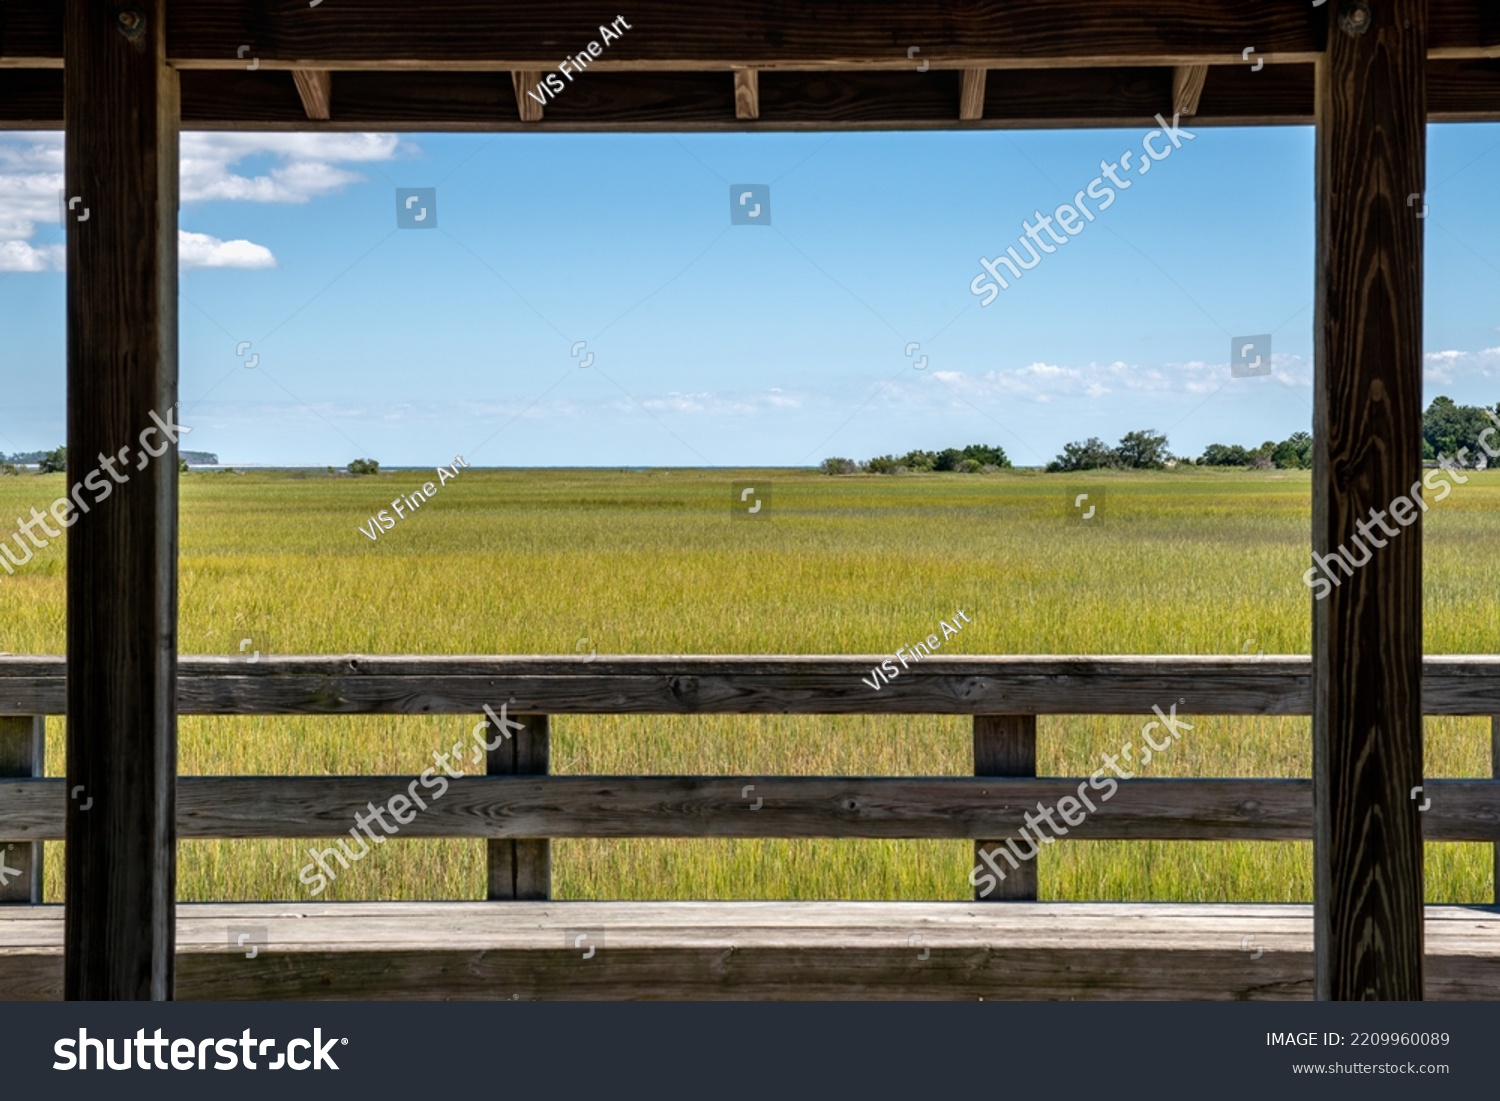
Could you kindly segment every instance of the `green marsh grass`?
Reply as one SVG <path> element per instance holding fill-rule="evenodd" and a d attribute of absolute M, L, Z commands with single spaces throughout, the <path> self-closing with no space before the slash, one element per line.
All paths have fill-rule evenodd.
<path fill-rule="evenodd" d="M 1308 563 L 1309 483 L 1306 473 L 1183 470 L 1151 474 L 826 477 L 807 471 L 467 471 L 374 543 L 357 530 L 378 509 L 435 474 L 408 470 L 355 479 L 303 472 L 189 473 L 182 481 L 181 652 L 235 654 L 246 637 L 264 654 L 570 654 L 581 637 L 603 654 L 888 654 L 963 608 L 973 621 L 944 651 L 956 654 L 1160 654 L 1307 653 L 1310 597 L 1299 576 Z M 936 716 L 561 716 L 553 719 L 553 768 L 566 773 L 965 775 L 972 770 L 969 720 Z M 965 899 L 971 849 L 967 842 L 562 840 L 553 844 L 557 898 Z M 395 717 L 183 718 L 179 767 L 183 774 L 416 774 L 472 726 L 473 718 Z M 1050 845 L 1040 857 L 1041 896 L 1072 899 L 1309 900 L 1312 891 L 1308 844 L 1085 842 Z M 1424 524 L 1427 653 L 1500 652 L 1500 556 L 1495 555 L 1500 476 L 1484 472 L 1433 507 Z M 1152 776 L 1307 776 L 1311 768 L 1308 720 L 1206 715 L 1149 769 Z M 324 898 L 483 898 L 483 842 L 395 839 L 340 876 Z M 184 899 L 308 898 L 297 876 L 312 840 L 182 842 L 179 890 Z M 60 654 L 64 646 L 64 552 L 59 542 L 0 586 L 1 651 Z M 1039 772 L 1084 775 L 1140 730 L 1141 718 L 1057 716 L 1039 722 Z M 1426 881 L 1432 901 L 1488 901 L 1494 896 L 1490 845 L 1429 844 Z M 1428 719 L 1427 775 L 1488 776 L 1488 720 Z M 45 506 L 65 490 L 61 476 L 0 477 L 0 516 Z M 773 512 L 764 522 L 730 519 L 732 481 L 771 481 Z M 1087 523 L 1069 517 L 1065 494 L 1075 485 L 1105 489 L 1102 511 Z M 49 722 L 48 773 L 62 774 L 63 722 Z M 61 898 L 60 845 L 48 845 L 47 897 Z"/>

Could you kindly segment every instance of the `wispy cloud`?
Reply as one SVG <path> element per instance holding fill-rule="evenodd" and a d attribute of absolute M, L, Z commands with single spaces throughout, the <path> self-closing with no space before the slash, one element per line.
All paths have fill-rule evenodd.
<path fill-rule="evenodd" d="M 1424 354 L 1424 382 L 1445 386 L 1468 378 L 1493 378 L 1500 374 L 1500 346 L 1475 352 L 1448 350 Z"/>
<path fill-rule="evenodd" d="M 276 267 L 276 261 L 271 251 L 267 248 L 244 239 L 225 241 L 206 234 L 179 231 L 179 263 L 181 268 L 230 268 L 253 269 Z"/>

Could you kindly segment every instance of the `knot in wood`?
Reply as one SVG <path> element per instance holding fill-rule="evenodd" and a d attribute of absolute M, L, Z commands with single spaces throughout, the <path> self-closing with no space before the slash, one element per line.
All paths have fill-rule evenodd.
<path fill-rule="evenodd" d="M 1361 0 L 1351 0 L 1341 6 L 1339 14 L 1339 23 L 1342 30 L 1346 33 L 1352 35 L 1359 35 L 1365 33 L 1372 24 L 1372 16 L 1369 6 Z"/>
<path fill-rule="evenodd" d="M 122 33 L 131 39 L 137 37 L 143 32 L 145 25 L 145 16 L 139 9 L 128 8 L 117 12 L 117 24 Z"/>

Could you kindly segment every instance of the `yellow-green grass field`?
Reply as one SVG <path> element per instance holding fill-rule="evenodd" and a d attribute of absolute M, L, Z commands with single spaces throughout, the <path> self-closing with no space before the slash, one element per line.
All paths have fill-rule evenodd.
<path fill-rule="evenodd" d="M 358 530 L 374 512 L 436 474 L 407 471 L 356 478 L 297 472 L 185 474 L 182 485 L 181 646 L 184 653 L 236 653 L 246 637 L 264 654 L 571 654 L 582 637 L 602 654 L 889 654 L 962 608 L 973 621 L 943 654 L 1307 653 L 1309 476 L 1279 471 L 825 477 L 808 471 L 468 471 L 374 543 Z M 559 716 L 552 725 L 553 770 L 564 773 L 964 775 L 972 771 L 970 723 L 965 717 Z M 557 898 L 959 899 L 971 896 L 967 841 L 556 841 L 553 890 Z M 1039 860 L 1042 898 L 1307 901 L 1312 894 L 1309 844 L 1083 842 L 1049 845 Z M 183 718 L 180 763 L 183 774 L 416 774 L 475 721 L 452 717 Z M 1493 653 L 1500 649 L 1500 474 L 1479 473 L 1433 508 L 1424 523 L 1427 653 Z M 1150 776 L 1307 776 L 1311 765 L 1307 719 L 1204 717 L 1150 767 Z M 326 899 L 483 898 L 483 842 L 395 840 L 339 875 Z M 182 842 L 179 889 L 183 899 L 308 899 L 298 875 L 312 840 Z M 64 651 L 64 549 L 58 542 L 0 585 L 0 651 L 49 655 Z M 1085 775 L 1139 730 L 1140 718 L 1043 717 L 1038 771 Z M 1491 845 L 1429 844 L 1426 877 L 1431 901 L 1490 901 L 1493 891 Z M 1488 720 L 1427 720 L 1427 776 L 1489 776 Z M 0 517 L 45 506 L 66 490 L 61 475 L 0 477 Z M 765 521 L 731 519 L 731 481 L 772 485 Z M 1069 491 L 1104 490 L 1102 509 L 1087 523 L 1068 517 Z M 62 775 L 63 722 L 49 721 L 48 774 Z M 61 845 L 48 845 L 47 897 L 61 898 Z"/>

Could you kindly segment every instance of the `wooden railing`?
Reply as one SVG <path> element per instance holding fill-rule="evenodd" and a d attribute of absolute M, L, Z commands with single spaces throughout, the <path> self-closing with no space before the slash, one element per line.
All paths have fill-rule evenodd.
<path fill-rule="evenodd" d="M 1187 715 L 1309 715 L 1311 708 L 1311 661 L 1297 657 L 930 658 L 875 693 L 862 680 L 876 658 L 854 657 L 448 658 L 450 657 L 186 657 L 179 664 L 179 710 L 189 715 L 468 715 L 504 704 L 526 729 L 489 753 L 487 775 L 450 780 L 448 791 L 400 829 L 404 837 L 488 838 L 490 899 L 544 899 L 550 896 L 550 839 L 559 837 L 972 838 L 982 847 L 1018 833 L 1028 811 L 1076 792 L 1080 778 L 1036 777 L 1036 716 L 1043 714 L 1151 715 L 1154 704 Z M 549 776 L 549 714 L 694 714 L 966 714 L 974 716 L 974 777 L 858 778 L 751 776 Z M 1310 779 L 1137 778 L 1124 782 L 1075 835 L 1092 840 L 1309 840 L 1313 822 Z M 66 781 L 42 778 L 42 717 L 64 711 L 66 670 L 62 658 L 0 658 L 0 833 L 9 867 L 26 870 L 0 890 L 0 901 L 39 901 L 40 843 L 64 838 Z M 354 815 L 406 788 L 411 776 L 267 777 L 180 777 L 177 795 L 180 838 L 329 837 L 347 833 Z M 1422 827 L 1428 840 L 1500 842 L 1500 778 L 1428 781 Z M 1500 658 L 1443 656 L 1425 660 L 1423 703 L 1427 715 L 1500 716 Z M 988 900 L 1036 898 L 1034 861 L 1003 881 Z M 1500 761 L 1500 720 L 1494 720 L 1494 761 Z M 743 792 L 748 784 L 761 804 L 754 812 Z"/>

